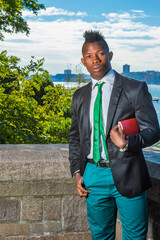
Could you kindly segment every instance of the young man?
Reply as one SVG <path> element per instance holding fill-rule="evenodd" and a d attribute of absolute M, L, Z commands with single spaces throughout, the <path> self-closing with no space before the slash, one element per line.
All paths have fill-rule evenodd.
<path fill-rule="evenodd" d="M 143 155 L 142 148 L 152 145 L 159 140 L 160 134 L 159 126 L 156 113 L 152 103 L 152 99 L 145 83 L 124 77 L 119 74 L 111 68 L 111 62 L 113 55 L 109 50 L 108 46 L 102 34 L 97 31 L 87 31 L 84 33 L 85 41 L 82 48 L 83 59 L 81 59 L 83 64 L 91 75 L 92 81 L 85 86 L 77 90 L 74 95 L 71 108 L 72 116 L 72 122 L 69 134 L 69 157 L 72 175 L 75 179 L 78 195 L 81 197 L 86 197 L 88 222 L 90 226 L 93 240 L 111 240 L 115 239 L 115 228 L 117 208 L 118 208 L 123 230 L 122 240 L 146 240 L 148 220 L 147 211 L 147 204 L 145 190 L 151 186 L 151 182 Z M 123 120 L 136 118 L 140 131 L 139 133 L 126 137 L 122 131 L 118 126 L 118 122 Z"/>

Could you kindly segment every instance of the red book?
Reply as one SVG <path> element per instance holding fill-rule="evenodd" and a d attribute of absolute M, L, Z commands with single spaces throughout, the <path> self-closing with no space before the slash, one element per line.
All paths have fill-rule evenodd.
<path fill-rule="evenodd" d="M 122 128 L 123 131 L 126 136 L 132 135 L 140 132 L 140 130 L 138 126 L 138 124 L 136 118 L 131 118 L 133 119 L 129 119 L 121 121 L 118 122 L 118 126 Z"/>

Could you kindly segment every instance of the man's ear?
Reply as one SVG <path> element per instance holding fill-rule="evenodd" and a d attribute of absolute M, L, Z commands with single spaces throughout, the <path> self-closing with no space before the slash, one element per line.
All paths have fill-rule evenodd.
<path fill-rule="evenodd" d="M 85 63 L 84 58 L 81 58 L 81 61 L 84 66 L 85 66 Z"/>
<path fill-rule="evenodd" d="M 113 57 L 113 52 L 111 50 L 109 53 L 109 60 L 111 61 Z"/>

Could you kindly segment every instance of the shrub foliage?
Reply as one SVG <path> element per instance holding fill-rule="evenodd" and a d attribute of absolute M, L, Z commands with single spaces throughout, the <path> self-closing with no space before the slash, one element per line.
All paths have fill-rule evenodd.
<path fill-rule="evenodd" d="M 68 133 L 71 121 L 70 112 L 71 99 L 75 89 L 69 90 L 60 85 L 55 86 L 53 82 L 50 79 L 49 73 L 45 70 L 43 68 L 44 59 L 37 60 L 33 57 L 28 65 L 24 67 L 19 67 L 20 59 L 14 56 L 8 56 L 6 51 L 0 52 L 0 131 L 0 143 L 68 143 Z"/>

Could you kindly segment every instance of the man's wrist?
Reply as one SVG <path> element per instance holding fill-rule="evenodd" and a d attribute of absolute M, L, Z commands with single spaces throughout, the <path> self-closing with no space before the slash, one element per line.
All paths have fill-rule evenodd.
<path fill-rule="evenodd" d="M 73 176 L 75 176 L 78 172 L 80 175 L 80 170 L 78 170 L 74 172 Z"/>
<path fill-rule="evenodd" d="M 125 146 L 119 149 L 121 152 L 124 152 L 128 150 L 128 140 L 126 138 L 126 142 Z"/>

